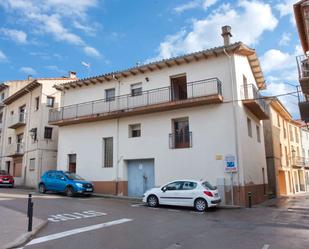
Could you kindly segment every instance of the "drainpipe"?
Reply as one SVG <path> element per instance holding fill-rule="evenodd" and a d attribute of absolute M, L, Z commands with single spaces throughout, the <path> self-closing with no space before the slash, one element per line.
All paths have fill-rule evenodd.
<path fill-rule="evenodd" d="M 234 130 L 235 134 L 236 150 L 236 160 L 238 168 L 238 174 L 237 172 L 238 180 L 238 187 L 240 184 L 240 175 L 239 170 L 240 172 L 239 161 L 239 150 L 238 131 L 238 126 L 236 108 L 236 104 L 235 99 L 237 99 L 237 97 L 235 97 L 235 85 L 234 75 L 235 73 L 234 64 L 232 61 L 233 57 L 229 55 L 225 49 L 224 47 L 223 49 L 224 53 L 227 57 L 229 61 L 230 67 L 230 75 L 232 86 L 232 94 L 233 112 Z M 234 205 L 234 204 L 233 183 L 232 181 L 231 199 L 232 197 L 232 205 Z M 233 182 L 233 173 L 231 173 L 231 179 Z M 240 201 L 240 196 L 238 196 L 238 201 Z"/>

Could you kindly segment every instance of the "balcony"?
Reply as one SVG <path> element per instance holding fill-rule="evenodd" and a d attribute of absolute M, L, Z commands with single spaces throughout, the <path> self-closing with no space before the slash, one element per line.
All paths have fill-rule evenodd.
<path fill-rule="evenodd" d="M 269 118 L 269 107 L 263 97 L 259 92 L 255 85 L 251 84 L 243 86 L 242 87 L 242 92 L 241 90 L 242 99 L 242 103 L 260 120 L 270 119 Z"/>
<path fill-rule="evenodd" d="M 8 128 L 15 129 L 16 129 L 22 126 L 26 125 L 26 113 L 17 113 L 19 114 L 14 114 L 10 116 L 8 123 Z"/>
<path fill-rule="evenodd" d="M 188 148 L 191 148 L 192 146 L 192 132 L 184 132 L 182 133 L 175 133 L 169 134 L 169 145 L 170 149 Z"/>
<path fill-rule="evenodd" d="M 304 157 L 296 156 L 292 157 L 291 156 L 290 161 L 292 166 L 301 167 L 308 167 L 309 165 L 309 159 Z"/>
<path fill-rule="evenodd" d="M 9 157 L 18 157 L 23 155 L 24 153 L 24 143 L 13 143 L 8 145 L 7 144 L 6 152 L 6 156 Z"/>
<path fill-rule="evenodd" d="M 299 108 L 301 119 L 302 120 L 306 122 L 306 123 L 309 122 L 309 95 L 302 94 L 301 92 L 298 92 L 298 97 L 299 101 L 298 106 L 299 104 Z"/>
<path fill-rule="evenodd" d="M 221 103 L 223 100 L 220 80 L 216 78 L 213 78 L 187 83 L 185 94 L 180 95 L 175 93 L 172 87 L 166 87 L 149 90 L 141 92 L 137 95 L 133 95 L 129 94 L 125 95 L 117 96 L 113 98 L 103 99 L 74 105 L 51 109 L 49 113 L 49 123 L 53 125 L 57 125 L 61 126 L 78 123 L 102 120 L 117 118 L 134 115 L 144 114 L 181 108 L 191 107 L 201 105 Z"/>
<path fill-rule="evenodd" d="M 299 76 L 299 80 L 303 93 L 309 95 L 309 59 L 306 55 L 296 56 L 297 61 L 298 71 Z"/>

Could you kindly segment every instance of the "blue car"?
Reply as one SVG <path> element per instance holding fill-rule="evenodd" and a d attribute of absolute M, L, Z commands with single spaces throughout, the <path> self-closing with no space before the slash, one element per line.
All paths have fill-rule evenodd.
<path fill-rule="evenodd" d="M 94 190 L 93 184 L 90 182 L 85 180 L 79 176 L 77 174 L 63 171 L 51 170 L 44 173 L 38 186 L 39 191 L 40 193 L 44 193 L 47 191 L 59 192 L 66 193 L 67 196 L 71 197 L 75 195 L 76 194 L 91 194 Z"/>

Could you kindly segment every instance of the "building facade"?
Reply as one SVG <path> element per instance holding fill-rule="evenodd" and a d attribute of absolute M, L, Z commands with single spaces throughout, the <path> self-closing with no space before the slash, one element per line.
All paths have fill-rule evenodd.
<path fill-rule="evenodd" d="M 252 192 L 254 203 L 260 202 L 266 198 L 267 178 L 262 120 L 268 118 L 268 107 L 259 94 L 259 90 L 265 87 L 263 76 L 255 51 L 241 43 L 229 44 L 226 36 L 226 45 L 220 47 L 136 67 L 129 69 L 60 85 L 56 88 L 63 93 L 61 107 L 50 110 L 49 124 L 59 126 L 58 159 L 58 169 L 72 171 L 93 182 L 97 192 L 119 195 L 140 196 L 148 189 L 176 179 L 189 178 L 207 180 L 218 187 L 224 202 L 242 205 L 246 204 L 248 192 Z M 238 166 L 235 173 L 227 173 L 228 165 Z M 229 159 L 233 164 L 228 164 Z"/>
<path fill-rule="evenodd" d="M 265 146 L 267 166 L 269 194 L 276 196 L 289 195 L 299 193 L 303 193 L 309 190 L 306 185 L 306 169 L 309 165 L 307 154 L 309 148 L 309 144 L 303 130 L 301 127 L 301 123 L 293 120 L 291 115 L 279 100 L 277 98 L 268 100 L 270 108 L 270 119 L 264 121 L 264 128 Z"/>
<path fill-rule="evenodd" d="M 22 185 L 32 187 L 36 187 L 41 175 L 45 170 L 52 169 L 56 169 L 57 157 L 58 128 L 48 124 L 48 117 L 49 109 L 59 106 L 61 94 L 54 88 L 54 84 L 60 84 L 77 79 L 74 73 L 69 76 L 71 77 L 32 79 L 6 82 L 2 84 L 3 89 L 0 95 L 4 93 L 2 113 L 1 147 L 1 168 L 7 171 L 14 176 L 16 185 Z"/>

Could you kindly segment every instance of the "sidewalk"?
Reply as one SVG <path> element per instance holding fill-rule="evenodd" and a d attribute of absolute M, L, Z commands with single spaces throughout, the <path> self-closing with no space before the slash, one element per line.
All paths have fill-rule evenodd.
<path fill-rule="evenodd" d="M 33 218 L 33 230 L 34 231 L 31 233 L 27 233 L 28 220 L 26 214 L 24 214 L 2 206 L 0 206 L 0 249 L 13 248 L 22 244 L 33 235 L 34 232 L 36 232 L 46 224 L 46 221 L 37 218 Z"/>

